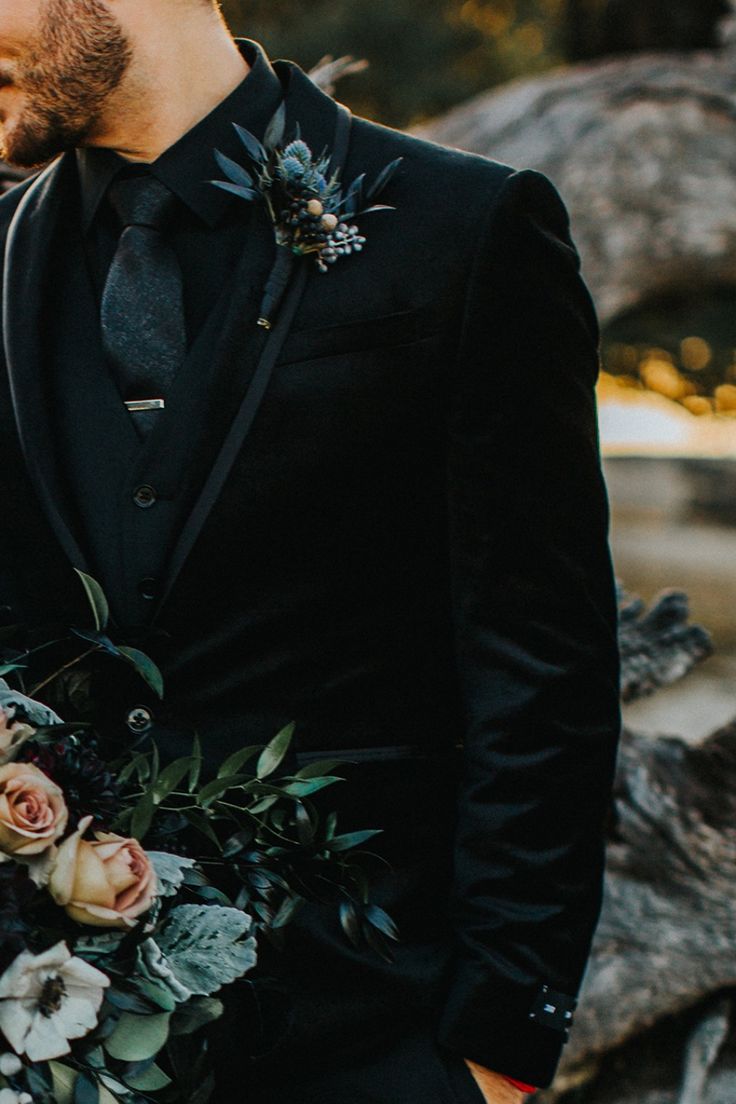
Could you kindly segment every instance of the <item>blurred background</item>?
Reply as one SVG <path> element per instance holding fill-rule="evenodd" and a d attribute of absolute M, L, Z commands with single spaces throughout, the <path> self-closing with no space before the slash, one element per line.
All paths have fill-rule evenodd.
<path fill-rule="evenodd" d="M 601 443 L 612 508 L 612 545 L 617 574 L 627 591 L 643 600 L 627 607 L 627 663 L 633 664 L 624 715 L 628 732 L 619 784 L 617 822 L 609 855 L 609 890 L 575 1038 L 552 1094 L 586 1104 L 735 1104 L 736 1057 L 731 1008 L 736 982 L 736 806 L 728 780 L 736 781 L 736 301 L 736 14 L 726 0 L 349 0 L 224 0 L 232 29 L 263 42 L 272 58 L 289 57 L 309 71 L 327 57 L 365 59 L 368 67 L 340 79 L 336 94 L 357 113 L 443 143 L 548 174 L 563 195 L 602 326 L 602 370 L 599 387 Z M 687 593 L 692 620 L 711 635 L 688 629 L 684 600 L 664 588 Z"/>

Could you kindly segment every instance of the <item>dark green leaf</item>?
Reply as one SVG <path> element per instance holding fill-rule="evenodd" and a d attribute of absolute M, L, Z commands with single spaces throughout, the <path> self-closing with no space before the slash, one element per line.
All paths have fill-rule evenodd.
<path fill-rule="evenodd" d="M 216 887 L 211 885 L 204 885 L 196 889 L 197 896 L 203 900 L 213 901 L 227 907 L 233 907 L 231 900 L 226 895 L 226 894 Z"/>
<path fill-rule="evenodd" d="M 354 946 L 359 947 L 361 942 L 360 933 L 360 922 L 355 905 L 352 901 L 341 901 L 339 908 L 339 916 L 341 925 L 345 933 Z"/>
<path fill-rule="evenodd" d="M 371 925 L 364 922 L 362 926 L 362 933 L 365 940 L 369 947 L 385 961 L 390 964 L 395 960 L 389 945 L 381 932 Z"/>
<path fill-rule="evenodd" d="M 192 764 L 191 757 L 187 756 L 176 760 L 166 766 L 161 772 L 152 791 L 155 805 L 159 803 L 167 797 L 179 784 L 191 769 Z"/>
<path fill-rule="evenodd" d="M 217 778 L 204 785 L 197 795 L 197 801 L 203 808 L 207 808 L 218 798 L 225 794 L 228 790 L 236 787 L 247 781 L 249 776 L 241 775 L 233 775 L 226 778 Z"/>
<path fill-rule="evenodd" d="M 369 202 L 383 190 L 390 180 L 404 159 L 399 157 L 384 167 L 379 174 L 373 184 L 368 191 L 366 197 Z"/>
<path fill-rule="evenodd" d="M 301 801 L 296 804 L 295 815 L 295 820 L 299 841 L 304 847 L 313 842 L 316 830 L 316 825 L 314 820 L 307 807 Z"/>
<path fill-rule="evenodd" d="M 348 850 L 361 845 L 361 844 L 381 833 L 381 829 L 365 830 L 348 833 L 334 837 L 328 841 L 326 845 L 327 849 L 333 852 L 340 852 Z"/>
<path fill-rule="evenodd" d="M 378 906 L 371 904 L 364 909 L 364 916 L 366 921 L 388 938 L 395 941 L 399 940 L 399 931 L 393 919 L 382 909 Z"/>
<path fill-rule="evenodd" d="M 266 778 L 274 772 L 279 766 L 288 752 L 295 728 L 295 723 L 291 722 L 278 732 L 276 736 L 267 744 L 259 757 L 256 771 L 258 779 Z"/>
<path fill-rule="evenodd" d="M 217 1020 L 223 1013 L 224 1007 L 221 1001 L 214 997 L 195 997 L 178 1007 L 171 1021 L 170 1032 L 173 1036 L 190 1034 L 206 1024 Z"/>
<path fill-rule="evenodd" d="M 131 835 L 138 840 L 142 841 L 149 830 L 154 816 L 155 809 L 153 793 L 149 792 L 144 795 L 136 806 L 131 821 Z"/>
<path fill-rule="evenodd" d="M 272 150 L 279 146 L 283 143 L 286 119 L 286 104 L 283 99 L 281 103 L 269 122 L 264 135 L 264 145 L 267 150 Z"/>
<path fill-rule="evenodd" d="M 193 738 L 190 760 L 192 764 L 188 778 L 188 787 L 190 792 L 194 791 L 198 785 L 203 759 L 201 744 L 199 735 L 196 731 Z"/>
<path fill-rule="evenodd" d="M 142 783 L 149 775 L 148 762 L 148 757 L 143 753 L 137 753 L 133 757 L 117 774 L 117 780 L 121 783 L 125 782 L 136 773 L 139 779 Z"/>
<path fill-rule="evenodd" d="M 140 994 L 115 989 L 112 987 L 106 990 L 105 999 L 115 1007 L 121 1010 L 143 1014 L 149 1013 L 153 1010 L 150 1001 L 145 999 Z"/>
<path fill-rule="evenodd" d="M 335 768 L 347 765 L 349 761 L 336 759 L 317 759 L 308 763 L 294 774 L 294 778 L 305 779 L 322 776 L 331 773 Z"/>
<path fill-rule="evenodd" d="M 120 656 L 120 650 L 110 639 L 105 633 L 98 631 L 73 629 L 71 631 L 76 636 L 86 641 L 97 644 L 101 648 L 109 654 L 116 656 Z"/>
<path fill-rule="evenodd" d="M 183 814 L 189 823 L 202 834 L 208 838 L 219 850 L 220 846 L 220 842 L 212 826 L 206 816 L 196 810 L 185 810 Z"/>
<path fill-rule="evenodd" d="M 73 1100 L 75 1104 L 98 1104 L 99 1094 L 97 1083 L 85 1072 L 80 1072 L 75 1082 Z"/>
<path fill-rule="evenodd" d="M 302 798 L 310 795 L 344 780 L 345 779 L 335 776 L 326 776 L 321 778 L 307 779 L 299 779 L 287 784 L 283 786 L 283 791 L 286 795 Z"/>
<path fill-rule="evenodd" d="M 325 830 L 324 837 L 326 841 L 330 840 L 334 837 L 337 825 L 337 816 L 336 812 L 332 811 L 327 815 L 325 822 Z"/>
<path fill-rule="evenodd" d="M 109 620 L 109 606 L 103 590 L 99 583 L 91 576 L 75 568 L 75 572 L 79 575 L 93 613 L 95 627 L 99 631 L 105 629 Z"/>
<path fill-rule="evenodd" d="M 266 151 L 263 146 L 253 134 L 238 124 L 233 124 L 236 131 L 249 156 L 256 162 L 261 163 L 267 159 Z"/>
<path fill-rule="evenodd" d="M 271 925 L 273 929 L 279 929 L 285 927 L 292 919 L 305 902 L 303 898 L 299 896 L 290 896 L 284 900 L 275 915 Z"/>
<path fill-rule="evenodd" d="M 225 759 L 218 770 L 217 777 L 222 778 L 239 773 L 243 766 L 252 758 L 262 750 L 261 744 L 253 746 L 245 747 L 234 753 Z"/>
<path fill-rule="evenodd" d="M 17 664 L 7 664 L 3 665 L 0 665 L 0 677 L 4 677 L 5 675 L 13 673 L 15 671 L 25 669 L 25 665 Z"/>
<path fill-rule="evenodd" d="M 187 1104 L 208 1104 L 212 1097 L 215 1089 L 215 1078 L 213 1073 L 209 1073 L 199 1084 L 195 1091 L 187 1096 Z"/>
<path fill-rule="evenodd" d="M 233 835 L 225 842 L 222 852 L 224 858 L 227 859 L 234 857 L 252 842 L 254 833 L 252 828 L 244 828 Z"/>
<path fill-rule="evenodd" d="M 159 698 L 163 697 L 164 692 L 163 677 L 157 665 L 144 653 L 138 649 L 126 646 L 120 646 L 119 651 L 122 657 L 129 662 Z"/>
<path fill-rule="evenodd" d="M 270 795 L 257 802 L 252 806 L 249 807 L 249 812 L 253 815 L 257 815 L 271 808 L 279 799 L 279 795 Z"/>

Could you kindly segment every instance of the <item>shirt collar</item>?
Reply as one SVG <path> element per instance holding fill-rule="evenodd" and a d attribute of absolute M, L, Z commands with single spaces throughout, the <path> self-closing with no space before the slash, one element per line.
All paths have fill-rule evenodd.
<path fill-rule="evenodd" d="M 222 220 L 234 198 L 227 193 L 208 182 L 222 175 L 213 156 L 216 149 L 236 160 L 242 158 L 243 148 L 232 124 L 236 122 L 262 139 L 267 125 L 283 96 L 282 86 L 263 48 L 252 39 L 236 39 L 238 47 L 251 68 L 245 78 L 220 104 L 147 167 L 149 171 L 179 197 L 181 201 L 212 228 Z M 83 231 L 88 232 L 111 182 L 120 170 L 138 162 L 132 162 L 110 149 L 86 147 L 75 150 L 81 198 Z"/>

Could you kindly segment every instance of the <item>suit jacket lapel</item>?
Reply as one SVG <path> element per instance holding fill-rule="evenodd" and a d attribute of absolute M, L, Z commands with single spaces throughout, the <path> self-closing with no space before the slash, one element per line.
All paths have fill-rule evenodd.
<path fill-rule="evenodd" d="M 172 550 L 157 611 L 157 615 L 171 591 L 226 481 L 234 459 L 244 443 L 266 388 L 271 367 L 290 327 L 307 279 L 306 267 L 302 264 L 284 300 L 275 328 L 269 332 L 256 325 L 263 290 L 275 256 L 276 248 L 273 229 L 263 204 L 257 204 L 251 213 L 252 231 L 237 275 L 220 351 L 222 355 L 211 393 L 220 408 L 211 406 L 207 418 L 207 438 L 222 441 L 191 511 Z M 286 134 L 291 136 L 298 122 L 303 137 L 316 154 L 334 145 L 339 109 L 334 100 L 325 94 L 292 62 L 276 61 L 273 66 L 285 87 L 286 117 Z"/>
<path fill-rule="evenodd" d="M 69 155 L 64 155 L 40 174 L 21 200 L 9 228 L 6 242 L 2 309 L 5 352 L 14 416 L 26 466 L 40 503 L 61 546 L 72 565 L 85 571 L 86 562 L 64 510 L 64 491 L 52 449 L 51 413 L 45 392 L 44 321 L 44 296 L 54 233 L 62 199 L 69 184 L 71 163 Z"/>

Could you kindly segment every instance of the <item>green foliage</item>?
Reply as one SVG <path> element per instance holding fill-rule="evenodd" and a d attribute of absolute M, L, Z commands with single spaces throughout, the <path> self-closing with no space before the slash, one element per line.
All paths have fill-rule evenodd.
<path fill-rule="evenodd" d="M 504 80 L 560 62 L 559 44 L 564 0 L 395 0 L 381 4 L 367 4 L 362 0 L 312 0 L 307 6 L 297 0 L 224 0 L 224 10 L 234 32 L 260 41 L 273 59 L 289 58 L 308 70 L 328 54 L 335 57 L 347 54 L 370 61 L 368 71 L 341 79 L 337 96 L 358 113 L 394 126 L 405 126 L 433 116 Z"/>

